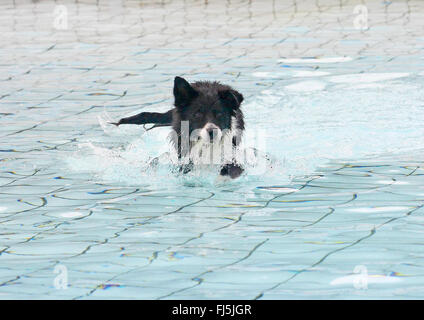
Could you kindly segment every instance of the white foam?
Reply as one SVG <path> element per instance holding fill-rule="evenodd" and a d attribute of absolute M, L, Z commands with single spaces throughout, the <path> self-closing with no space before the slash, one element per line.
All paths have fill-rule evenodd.
<path fill-rule="evenodd" d="M 370 275 L 355 274 L 351 275 L 338 278 L 335 279 L 330 282 L 330 285 L 350 285 L 354 286 L 357 284 L 390 284 L 399 282 L 402 280 L 398 277 L 389 276 L 381 275 Z"/>
<path fill-rule="evenodd" d="M 378 83 L 366 83 L 362 84 L 356 84 L 349 87 L 352 89 L 381 89 L 387 86 L 386 84 Z"/>
<path fill-rule="evenodd" d="M 300 91 L 304 92 L 311 91 L 317 91 L 324 90 L 326 86 L 327 85 L 323 82 L 319 81 L 301 81 L 303 82 L 299 82 L 289 85 L 288 85 L 284 88 L 291 91 Z"/>
<path fill-rule="evenodd" d="M 278 62 L 287 63 L 329 63 L 346 62 L 354 60 L 350 57 L 328 57 L 326 58 L 287 58 L 279 59 Z"/>
<path fill-rule="evenodd" d="M 411 207 L 401 206 L 386 206 L 382 207 L 370 207 L 354 208 L 348 209 L 346 210 L 350 212 L 365 213 L 370 213 L 387 212 L 391 212 L 406 211 L 411 209 Z"/>
<path fill-rule="evenodd" d="M 252 73 L 252 76 L 264 79 L 275 79 L 282 78 L 290 76 L 297 77 L 318 77 L 330 75 L 330 73 L 329 72 L 319 71 L 299 70 L 301 71 L 293 71 L 291 75 L 289 72 L 256 72 Z"/>
<path fill-rule="evenodd" d="M 378 180 L 380 181 L 376 181 L 376 183 L 384 184 L 399 185 L 405 185 L 409 184 L 408 182 L 404 181 L 400 181 L 396 180 L 398 181 L 388 180 Z"/>
<path fill-rule="evenodd" d="M 361 83 L 359 84 L 368 83 L 396 79 L 406 77 L 410 74 L 408 73 L 360 73 L 356 74 L 349 74 L 330 77 L 329 81 L 336 83 Z"/>
<path fill-rule="evenodd" d="M 62 213 L 61 216 L 67 218 L 74 218 L 83 216 L 84 214 L 80 212 L 65 212 L 67 213 Z"/>
<path fill-rule="evenodd" d="M 298 71 L 294 72 L 293 77 L 315 77 L 326 76 L 330 74 L 329 72 L 319 71 L 310 71 L 305 70 L 301 71 Z"/>
<path fill-rule="evenodd" d="M 275 192 L 284 193 L 290 193 L 297 192 L 300 190 L 298 189 L 291 188 L 285 187 L 268 187 L 266 188 L 261 188 L 262 191 L 269 191 L 275 193 Z"/>
<path fill-rule="evenodd" d="M 260 78 L 270 78 L 272 79 L 279 78 L 283 75 L 281 73 L 269 72 L 255 72 L 251 74 L 253 75 L 252 76 Z"/>

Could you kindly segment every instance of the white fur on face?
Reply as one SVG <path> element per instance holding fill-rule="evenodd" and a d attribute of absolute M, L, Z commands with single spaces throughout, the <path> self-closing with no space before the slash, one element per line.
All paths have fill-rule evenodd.
<path fill-rule="evenodd" d="M 214 139 L 212 143 L 209 142 L 209 134 L 204 140 L 201 136 L 200 139 L 196 138 L 192 141 L 190 152 L 190 158 L 193 163 L 197 165 L 201 165 L 220 164 L 225 163 L 232 160 L 232 137 L 231 130 L 227 130 L 221 131 L 221 129 L 219 141 L 218 139 Z"/>
<path fill-rule="evenodd" d="M 232 116 L 232 122 L 231 129 L 227 129 L 221 130 L 219 127 L 212 123 L 207 123 L 203 128 L 194 130 L 190 135 L 189 140 L 189 154 L 186 154 L 194 164 L 201 165 L 219 164 L 231 162 L 233 158 L 233 143 L 232 141 L 233 137 L 241 138 L 241 131 L 236 129 L 237 123 L 236 118 Z M 177 148 L 178 135 L 174 132 L 169 137 L 174 147 Z M 210 128 L 213 130 L 214 136 L 212 143 L 211 143 L 209 135 Z"/>
<path fill-rule="evenodd" d="M 241 141 L 242 131 L 243 130 L 237 129 L 237 127 L 238 123 L 236 117 L 232 116 L 231 119 L 231 128 L 232 134 L 236 139 L 239 143 Z"/>

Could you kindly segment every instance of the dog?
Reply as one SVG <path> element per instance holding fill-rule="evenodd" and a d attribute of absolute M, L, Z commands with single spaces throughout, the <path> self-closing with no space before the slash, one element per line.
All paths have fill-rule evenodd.
<path fill-rule="evenodd" d="M 113 124 L 117 126 L 125 124 L 134 124 L 138 125 L 155 124 L 152 128 L 162 126 L 171 126 L 173 130 L 171 140 L 178 154 L 178 159 L 185 163 L 179 169 L 184 173 L 191 171 L 196 161 L 205 154 L 210 155 L 205 151 L 214 146 L 215 151 L 223 146 L 231 149 L 231 156 L 226 158 L 220 168 L 220 175 L 235 178 L 239 177 L 244 171 L 243 167 L 236 162 L 235 153 L 240 143 L 245 126 L 241 104 L 244 100 L 243 95 L 231 87 L 215 81 L 198 81 L 191 84 L 181 77 L 175 77 L 173 90 L 174 100 L 174 108 L 164 113 L 150 112 L 143 112 L 136 115 L 124 118 Z"/>

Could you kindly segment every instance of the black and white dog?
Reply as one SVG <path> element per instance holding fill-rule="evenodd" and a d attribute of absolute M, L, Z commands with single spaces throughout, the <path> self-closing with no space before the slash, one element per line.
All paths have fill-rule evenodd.
<path fill-rule="evenodd" d="M 173 92 L 175 100 L 174 108 L 165 113 L 149 112 L 143 112 L 133 116 L 121 119 L 114 125 L 131 124 L 154 124 L 154 126 L 172 126 L 173 132 L 171 139 L 180 160 L 185 159 L 185 165 L 179 168 L 185 173 L 189 172 L 198 157 L 206 154 L 205 149 L 211 146 L 227 147 L 229 146 L 232 152 L 232 157 L 225 159 L 221 158 L 220 175 L 235 178 L 239 177 L 243 171 L 242 166 L 237 163 L 234 155 L 239 145 L 244 128 L 243 114 L 240 108 L 243 98 L 241 94 L 229 86 L 218 82 L 200 81 L 191 84 L 181 77 L 175 77 Z"/>

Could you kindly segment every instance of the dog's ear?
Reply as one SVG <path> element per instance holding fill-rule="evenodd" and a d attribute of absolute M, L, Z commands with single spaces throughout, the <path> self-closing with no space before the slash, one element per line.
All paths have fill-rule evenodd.
<path fill-rule="evenodd" d="M 223 90 L 218 92 L 220 98 L 223 102 L 226 105 L 230 107 L 234 110 L 237 110 L 244 99 L 242 94 L 241 94 L 235 90 L 231 89 L 226 89 L 228 90 Z"/>
<path fill-rule="evenodd" d="M 191 100 L 197 96 L 198 94 L 196 90 L 192 88 L 192 87 L 186 80 L 182 78 L 177 76 L 174 80 L 174 87 L 173 92 L 175 100 L 175 106 L 178 107 L 183 107 L 189 104 Z"/>

